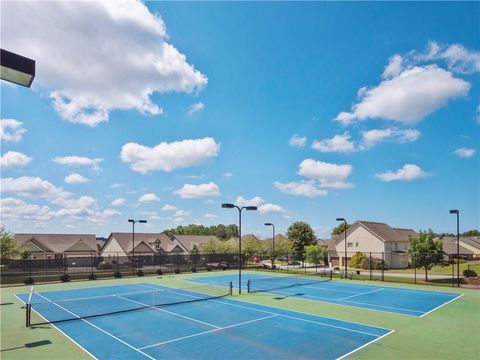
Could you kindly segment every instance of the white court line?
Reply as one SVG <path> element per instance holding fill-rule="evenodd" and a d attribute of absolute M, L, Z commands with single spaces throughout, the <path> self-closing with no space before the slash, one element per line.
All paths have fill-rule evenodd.
<path fill-rule="evenodd" d="M 221 327 L 199 320 L 186 316 L 173 312 L 157 307 L 153 306 L 140 302 L 119 296 L 119 298 L 135 303 L 141 305 L 149 307 L 154 310 L 163 312 L 176 316 L 189 320 L 203 324 L 214 328 L 221 329 Z"/>
<path fill-rule="evenodd" d="M 94 359 L 97 360 L 99 359 L 96 357 L 87 350 L 77 342 L 55 325 L 55 324 L 50 323 L 48 324 L 52 326 L 57 330 L 72 342 L 79 347 Z M 32 307 L 32 309 L 36 314 L 47 322 L 49 322 L 50 321 L 43 316 L 43 315 L 38 312 Z M 13 295 L 23 303 L 26 304 L 26 303 L 17 296 L 17 294 Z"/>
<path fill-rule="evenodd" d="M 373 334 L 366 332 L 343 327 L 311 320 L 305 319 L 273 312 L 264 310 L 257 309 L 249 307 L 236 304 L 233 304 L 221 301 L 215 300 L 208 300 L 210 301 L 230 306 L 234 306 L 269 314 L 273 315 L 277 315 L 283 317 L 290 318 L 295 320 L 313 323 L 324 326 L 341 329 L 347 331 L 359 333 L 371 336 L 377 337 L 380 335 Z M 189 296 L 195 298 L 200 298 L 193 295 L 185 294 L 181 295 Z M 365 326 L 369 326 L 363 324 L 351 322 L 349 323 Z M 330 318 L 330 319 L 338 321 L 338 320 Z M 306 314 L 311 316 L 313 314 Z M 389 329 L 383 329 L 386 330 L 391 330 Z M 344 320 L 339 320 L 342 321 Z"/>
<path fill-rule="evenodd" d="M 137 348 L 131 345 L 103 329 L 90 322 L 85 319 L 83 319 L 78 315 L 63 307 L 54 302 L 53 303 L 53 304 L 76 317 L 80 320 L 85 322 L 100 331 L 106 334 L 127 346 L 136 351 L 149 358 L 153 360 L 155 360 L 156 359 L 143 352 Z M 47 300 L 49 300 L 49 299 L 42 295 L 38 293 L 36 294 L 41 297 L 42 297 Z"/>
<path fill-rule="evenodd" d="M 176 342 L 181 340 L 198 336 L 227 329 L 240 326 L 243 325 L 263 320 L 277 316 L 278 315 L 272 315 L 268 316 L 251 320 L 223 327 L 202 332 L 186 336 L 181 337 L 174 339 L 165 341 L 147 346 L 141 348 L 139 349 L 144 349 L 158 346 L 169 343 Z"/>
<path fill-rule="evenodd" d="M 423 317 L 440 308 L 458 299 L 464 295 L 465 294 L 461 294 L 455 298 L 450 300 L 450 301 L 444 303 L 429 311 L 420 316 L 421 317 Z"/>
<path fill-rule="evenodd" d="M 365 295 L 367 294 L 376 292 L 384 290 L 385 289 L 382 288 L 378 289 L 362 293 L 360 293 L 353 295 L 338 299 L 339 300 L 343 301 L 343 300 L 351 298 L 358 296 Z"/>
<path fill-rule="evenodd" d="M 340 360 L 350 355 L 367 346 L 375 342 L 388 335 L 392 334 L 395 330 L 391 330 L 391 331 L 361 346 L 357 348 L 346 354 L 345 354 L 335 360 Z"/>

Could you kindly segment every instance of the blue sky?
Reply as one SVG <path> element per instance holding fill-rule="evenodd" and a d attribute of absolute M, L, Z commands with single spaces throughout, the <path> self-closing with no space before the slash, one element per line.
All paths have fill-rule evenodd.
<path fill-rule="evenodd" d="M 328 237 L 337 217 L 385 222 L 393 226 L 454 232 L 455 220 L 448 212 L 449 208 L 461 209 L 461 231 L 479 227 L 480 35 L 478 29 L 480 3 L 329 3 L 260 3 L 174 2 L 78 3 L 55 2 L 23 8 L 22 2 L 2 3 L 2 47 L 37 60 L 37 75 L 31 90 L 1 82 L 2 156 L 2 225 L 14 232 L 48 232 L 93 233 L 104 237 L 112 231 L 131 231 L 127 218 L 147 218 L 146 231 L 159 231 L 181 224 L 237 223 L 237 212 L 219 208 L 222 202 L 259 205 L 259 212 L 245 214 L 242 231 L 265 237 L 271 233 L 262 223 L 273 222 L 281 233 L 297 219 L 310 223 L 320 238 Z"/>

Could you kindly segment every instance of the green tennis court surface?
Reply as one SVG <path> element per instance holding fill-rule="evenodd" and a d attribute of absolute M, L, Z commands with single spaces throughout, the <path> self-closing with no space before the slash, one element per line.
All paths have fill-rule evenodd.
<path fill-rule="evenodd" d="M 463 296 L 422 318 L 321 302 L 306 301 L 300 298 L 280 296 L 264 293 L 254 293 L 157 308 L 176 313 L 172 314 L 150 308 L 84 319 L 154 358 L 242 358 L 339 358 L 345 355 L 350 359 L 414 359 L 425 358 L 448 359 L 477 359 L 480 353 L 478 342 L 480 331 L 476 317 L 480 304 L 480 292 L 466 289 L 456 290 L 451 293 Z M 118 348 L 107 346 L 104 337 L 113 338 L 82 320 L 65 321 L 54 324 L 38 324 L 29 329 L 25 327 L 25 312 L 15 294 L 27 294 L 30 287 L 2 288 L 2 346 L 2 359 L 86 359 L 92 356 L 55 328 L 90 328 L 95 330 L 77 330 L 75 343 L 85 336 L 93 345 L 92 351 L 102 352 L 97 359 L 121 358 Z M 194 277 L 206 277 L 205 273 L 170 276 L 159 279 L 152 277 L 36 286 L 36 291 L 78 315 L 88 315 L 82 306 L 63 306 L 61 300 L 84 298 L 90 304 L 92 297 L 100 298 L 123 293 L 127 299 L 145 304 L 154 299 L 153 293 L 173 288 L 183 295 L 210 296 L 220 295 L 216 290 L 194 290 L 195 282 L 188 280 Z M 47 310 L 57 305 L 43 304 L 45 316 L 60 319 L 65 316 L 64 310 Z M 125 299 L 113 305 L 112 301 L 106 308 L 122 311 L 121 303 L 140 305 Z M 127 345 L 121 345 L 133 351 L 126 358 L 139 358 L 131 354 L 142 355 Z M 34 314 L 32 323 L 42 322 L 41 318 Z M 96 305 L 93 311 L 105 310 L 102 305 Z M 432 290 L 432 288 L 407 287 L 418 290 Z M 211 350 L 218 347 L 224 351 Z M 182 319 L 179 315 L 193 319 Z M 175 296 L 170 302 L 177 302 Z M 235 272 L 225 272 L 226 276 Z M 212 278 L 220 273 L 212 273 Z M 382 287 L 390 287 L 386 282 Z M 253 351 L 250 346 L 253 341 Z"/>

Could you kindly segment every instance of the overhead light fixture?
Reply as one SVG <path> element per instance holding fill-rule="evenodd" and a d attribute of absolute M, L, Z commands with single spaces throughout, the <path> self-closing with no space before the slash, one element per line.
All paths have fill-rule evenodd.
<path fill-rule="evenodd" d="M 0 79 L 11 82 L 26 87 L 30 87 L 34 79 L 35 75 L 35 61 L 26 57 L 19 55 L 3 49 L 0 49 L 1 52 L 0 57 L 1 68 L 0 71 Z"/>

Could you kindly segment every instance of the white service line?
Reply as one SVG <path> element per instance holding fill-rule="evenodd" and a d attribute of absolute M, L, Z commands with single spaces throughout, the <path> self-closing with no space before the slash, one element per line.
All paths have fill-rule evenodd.
<path fill-rule="evenodd" d="M 155 360 L 156 359 L 147 354 L 143 352 L 139 349 L 131 345 L 103 329 L 99 327 L 85 319 L 83 319 L 78 315 L 63 307 L 54 302 L 52 302 L 53 304 L 76 317 L 80 320 L 85 322 L 100 331 L 108 335 L 118 341 L 147 357 L 153 360 Z M 38 293 L 36 294 L 48 301 L 51 300 L 42 295 Z"/>
<path fill-rule="evenodd" d="M 366 335 L 378 337 L 378 335 L 373 334 L 366 332 L 329 324 L 316 321 L 304 319 L 287 315 L 282 314 L 269 311 L 261 310 L 241 305 L 228 303 L 216 300 L 208 300 L 210 301 L 222 304 L 229 306 L 233 306 L 243 308 L 273 315 L 276 315 L 300 321 L 310 322 L 311 323 L 315 323 L 319 325 L 340 329 L 352 332 L 361 333 Z M 195 298 L 199 298 L 193 295 L 183 294 L 181 295 L 189 296 Z M 355 323 L 354 324 L 366 326 L 367 325 Z M 307 315 L 313 316 L 315 315 L 308 314 Z M 171 292 L 175 293 L 174 291 Z"/>
<path fill-rule="evenodd" d="M 427 312 L 420 316 L 421 317 L 423 317 L 440 308 L 458 299 L 464 295 L 465 294 L 460 294 L 460 295 L 449 301 L 444 303 L 433 309 Z"/>
<path fill-rule="evenodd" d="M 198 336 L 206 334 L 223 330 L 255 322 L 263 320 L 277 316 L 278 315 L 272 315 L 268 316 L 251 320 L 223 327 L 202 332 L 186 336 L 181 337 L 174 339 L 161 342 L 143 347 L 139 349 L 144 349 L 158 346 L 163 345 L 169 343 L 176 342 L 181 340 Z"/>
<path fill-rule="evenodd" d="M 157 307 L 153 305 L 153 306 L 137 301 L 133 300 L 120 296 L 119 297 L 119 298 L 138 304 L 144 306 L 149 307 L 154 310 L 170 314 L 179 317 L 195 322 L 197 322 L 214 328 L 221 329 L 221 327 L 199 320 L 186 316 Z"/>
<path fill-rule="evenodd" d="M 393 333 L 396 330 L 391 330 L 391 331 L 361 346 L 357 348 L 346 354 L 345 354 L 335 360 L 340 360 L 350 355 L 367 346 L 381 339 L 382 338 L 387 336 Z"/>
<path fill-rule="evenodd" d="M 376 292 L 384 290 L 385 289 L 381 288 L 379 289 L 378 289 L 366 292 L 360 293 L 353 295 L 338 299 L 338 300 L 342 300 L 342 301 L 346 299 L 352 298 L 358 296 L 365 295 L 367 294 Z"/>

